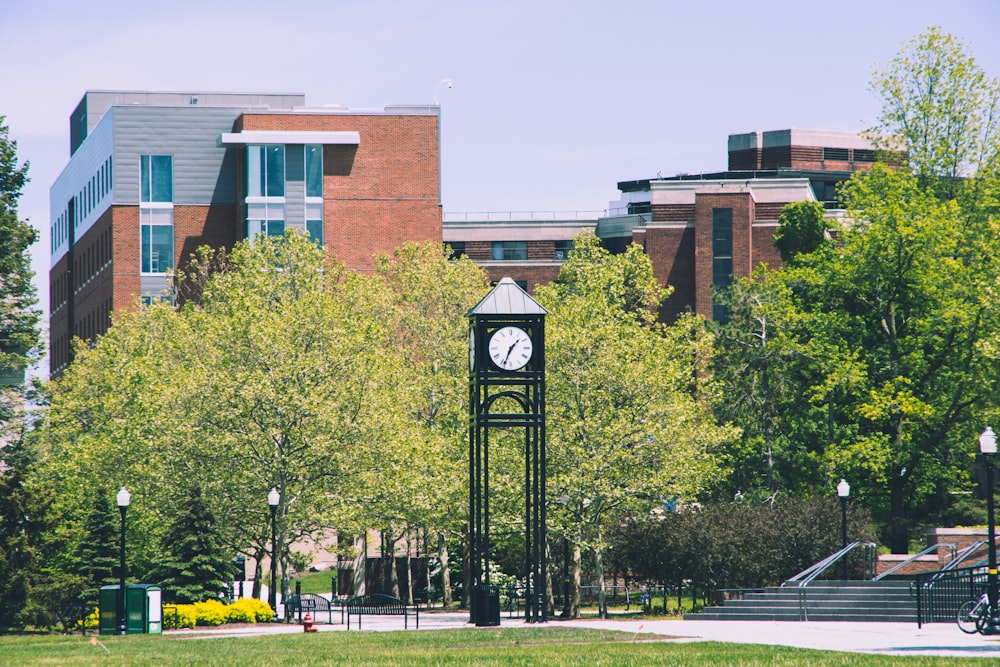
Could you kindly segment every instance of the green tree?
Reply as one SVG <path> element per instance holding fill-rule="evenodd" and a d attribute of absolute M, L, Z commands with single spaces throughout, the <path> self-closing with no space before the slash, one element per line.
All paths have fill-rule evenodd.
<path fill-rule="evenodd" d="M 98 488 L 91 510 L 87 516 L 83 526 L 84 536 L 76 551 L 76 573 L 84 577 L 85 585 L 82 596 L 88 599 L 97 600 L 101 586 L 119 584 L 120 555 L 119 551 L 120 527 L 117 520 L 119 511 L 110 504 L 108 491 Z"/>
<path fill-rule="evenodd" d="M 882 102 L 881 112 L 869 134 L 879 148 L 906 151 L 910 168 L 917 177 L 919 184 L 949 198 L 957 191 L 960 178 L 996 169 L 1000 148 L 997 120 L 1000 109 L 1000 81 L 986 74 L 961 42 L 935 26 L 905 44 L 899 54 L 883 69 L 874 72 L 870 88 Z"/>
<path fill-rule="evenodd" d="M 619 256 L 603 250 L 593 232 L 579 235 L 557 282 L 537 290 L 537 298 L 550 312 L 546 323 L 548 491 L 550 502 L 550 524 L 575 544 L 576 603 L 573 612 L 578 613 L 580 548 L 591 551 L 595 558 L 601 616 L 606 616 L 603 573 L 609 530 L 632 512 L 643 514 L 672 496 L 693 497 L 715 479 L 720 467 L 712 452 L 733 433 L 716 426 L 712 417 L 690 392 L 696 365 L 695 327 L 688 322 L 668 328 L 655 323 L 655 308 L 665 293 L 656 282 L 647 256 L 635 245 Z"/>
<path fill-rule="evenodd" d="M 148 578 L 158 583 L 164 591 L 164 600 L 186 604 L 217 598 L 227 593 L 231 576 L 232 552 L 224 545 L 216 525 L 216 520 L 203 498 L 199 487 L 192 486 L 180 513 L 170 527 L 162 542 L 162 557 L 158 565 L 150 574 Z"/>
<path fill-rule="evenodd" d="M 788 264 L 792 263 L 797 255 L 815 251 L 828 237 L 829 226 L 824 219 L 824 210 L 821 203 L 813 201 L 804 201 L 787 204 L 778 219 L 778 228 L 775 235 L 774 244 L 779 253 L 783 263 Z"/>

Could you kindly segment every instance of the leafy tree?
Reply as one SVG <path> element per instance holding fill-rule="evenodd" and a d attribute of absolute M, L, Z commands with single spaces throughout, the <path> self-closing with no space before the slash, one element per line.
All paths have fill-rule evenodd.
<path fill-rule="evenodd" d="M 692 497 L 712 482 L 719 469 L 712 450 L 733 433 L 719 427 L 689 391 L 696 366 L 692 330 L 682 325 L 666 328 L 655 323 L 655 307 L 665 293 L 655 281 L 647 256 L 635 245 L 620 256 L 603 250 L 593 232 L 579 235 L 556 284 L 537 289 L 537 298 L 550 312 L 546 322 L 548 491 L 550 502 L 550 524 L 575 544 L 576 602 L 574 614 L 578 613 L 579 547 L 591 551 L 595 558 L 601 616 L 606 615 L 603 572 L 609 530 L 632 512 L 644 512 L 673 496 Z"/>
<path fill-rule="evenodd" d="M 192 486 L 180 513 L 170 527 L 162 543 L 163 556 L 158 566 L 148 577 L 152 580 L 158 582 L 164 591 L 164 599 L 173 602 L 187 604 L 217 598 L 228 591 L 231 568 L 231 551 L 223 544 L 213 514 L 203 499 L 200 487 Z"/>
<path fill-rule="evenodd" d="M 815 251 L 828 237 L 829 226 L 824 219 L 824 210 L 821 203 L 813 201 L 804 201 L 787 204 L 778 219 L 778 228 L 775 235 L 774 244 L 779 253 L 783 263 L 788 264 L 792 263 L 797 255 Z"/>
<path fill-rule="evenodd" d="M 996 124 L 1000 113 L 1000 82 L 983 71 L 961 42 L 935 26 L 905 44 L 901 51 L 884 69 L 873 74 L 871 88 L 882 103 L 881 113 L 869 134 L 879 147 L 891 150 L 903 149 L 907 153 L 909 165 L 921 185 L 949 198 L 956 192 L 960 178 L 995 169 L 1000 155 L 1000 135 Z"/>
<path fill-rule="evenodd" d="M 5 123 L 5 117 L 0 116 L 0 378 L 4 378 L 4 396 L 0 397 L 0 422 L 6 422 L 12 419 L 19 408 L 24 371 L 37 356 L 40 343 L 39 313 L 35 307 L 37 300 L 36 291 L 32 282 L 34 275 L 30 267 L 29 247 L 37 240 L 36 231 L 26 222 L 18 219 L 17 204 L 27 180 L 29 163 L 17 166 L 17 142 L 9 140 L 9 130 Z M 13 396 L 7 388 L 12 382 L 16 390 Z"/>

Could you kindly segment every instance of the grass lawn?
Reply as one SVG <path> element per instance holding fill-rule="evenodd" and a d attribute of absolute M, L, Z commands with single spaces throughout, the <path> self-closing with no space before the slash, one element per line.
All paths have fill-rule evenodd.
<path fill-rule="evenodd" d="M 505 629 L 491 628 L 409 632 L 337 632 L 225 638 L 184 635 L 99 637 L 100 644 L 92 643 L 93 637 L 35 636 L 0 637 L 0 665 L 146 666 L 233 665 L 244 667 L 327 665 L 377 666 L 470 665 L 514 667 L 524 665 L 604 665 L 618 667 L 657 665 L 727 665 L 780 667 L 785 665 L 834 666 L 933 666 L 983 665 L 982 660 L 911 656 L 900 657 L 815 651 L 791 648 L 715 643 L 678 643 L 621 632 L 554 627 Z"/>
<path fill-rule="evenodd" d="M 300 583 L 302 593 L 324 594 L 329 595 L 332 590 L 332 581 L 331 577 L 336 576 L 336 570 L 308 573 L 296 578 L 292 579 L 290 583 L 290 589 L 294 594 L 296 581 Z"/>

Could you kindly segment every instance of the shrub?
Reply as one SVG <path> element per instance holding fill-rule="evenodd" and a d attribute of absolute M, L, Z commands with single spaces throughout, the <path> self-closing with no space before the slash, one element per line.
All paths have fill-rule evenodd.
<path fill-rule="evenodd" d="M 235 602 L 227 607 L 227 622 L 234 623 L 252 623 L 269 621 L 274 618 L 274 613 L 269 604 L 261 600 L 250 598 L 244 598 Z"/>
<path fill-rule="evenodd" d="M 196 616 L 196 624 L 200 626 L 216 626 L 221 625 L 227 621 L 227 608 L 223 603 L 217 600 L 209 600 L 202 602 L 197 602 L 193 605 Z"/>
<path fill-rule="evenodd" d="M 194 628 L 197 621 L 197 616 L 194 605 L 186 604 L 180 604 L 176 605 L 164 605 L 163 624 L 163 629 Z M 172 611 L 176 608 L 176 614 Z"/>

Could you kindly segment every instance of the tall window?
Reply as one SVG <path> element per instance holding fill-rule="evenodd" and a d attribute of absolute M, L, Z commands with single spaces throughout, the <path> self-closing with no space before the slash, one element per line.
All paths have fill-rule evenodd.
<path fill-rule="evenodd" d="M 733 263 L 732 208 L 714 208 L 712 212 L 712 283 L 718 293 L 732 284 Z M 728 319 L 728 309 L 724 306 L 713 303 L 713 320 L 725 323 Z"/>
<path fill-rule="evenodd" d="M 306 229 L 311 239 L 319 245 L 323 245 L 323 149 L 321 145 L 306 145 L 304 151 L 305 155 Z"/>
<path fill-rule="evenodd" d="M 141 170 L 140 215 L 141 273 L 165 273 L 173 269 L 174 255 L 173 207 L 172 186 L 172 156 L 142 155 L 140 159 Z"/>
<path fill-rule="evenodd" d="M 141 202 L 148 203 L 165 203 L 172 202 L 172 156 L 142 155 L 140 159 L 141 165 Z"/>
<path fill-rule="evenodd" d="M 270 236 L 282 236 L 285 230 L 285 147 L 280 145 L 252 145 L 247 147 L 246 175 L 247 237 L 252 239 L 259 234 Z"/>
<path fill-rule="evenodd" d="M 247 147 L 247 197 L 284 197 L 285 179 L 285 151 L 284 146 L 276 145 L 252 145 Z"/>

